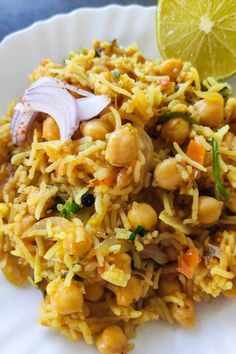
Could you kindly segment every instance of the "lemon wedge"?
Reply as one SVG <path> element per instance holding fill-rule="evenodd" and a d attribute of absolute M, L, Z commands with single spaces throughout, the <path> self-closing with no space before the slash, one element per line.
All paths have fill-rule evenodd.
<path fill-rule="evenodd" d="M 160 52 L 164 58 L 169 58 L 173 57 L 180 58 L 185 61 L 190 61 L 198 70 L 202 79 L 207 77 L 212 76 L 218 79 L 230 76 L 236 72 L 236 0 L 159 0 L 157 10 L 157 40 Z"/>

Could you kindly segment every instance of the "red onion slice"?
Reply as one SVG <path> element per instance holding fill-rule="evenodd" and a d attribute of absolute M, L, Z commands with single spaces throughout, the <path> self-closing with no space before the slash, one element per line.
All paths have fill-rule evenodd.
<path fill-rule="evenodd" d="M 85 121 L 90 119 L 94 117 L 99 114 L 102 110 L 104 110 L 109 103 L 110 103 L 110 99 L 105 95 L 95 95 L 84 98 L 78 99 L 77 98 L 78 113 L 80 121 Z"/>
<path fill-rule="evenodd" d="M 55 78 L 51 77 L 46 77 L 46 76 L 40 78 L 34 82 L 26 89 L 25 93 L 29 93 L 28 92 L 43 86 L 52 87 L 59 87 L 76 93 L 80 95 L 81 96 L 85 96 L 85 97 L 93 95 L 91 92 L 78 88 L 72 85 Z"/>
<path fill-rule="evenodd" d="M 14 119 L 12 119 L 10 128 L 12 133 L 13 130 L 17 133 L 13 134 L 12 135 L 12 140 L 14 144 L 20 145 L 26 138 L 26 133 L 28 128 L 35 118 L 37 114 L 34 112 L 24 112 L 26 113 L 15 111 L 14 115 Z"/>
<path fill-rule="evenodd" d="M 25 140 L 27 132 L 31 123 L 39 112 L 48 114 L 54 118 L 59 128 L 60 134 L 60 140 L 64 141 L 70 138 L 79 127 L 81 121 L 88 120 L 95 117 L 110 103 L 110 99 L 104 95 L 97 96 L 91 93 L 73 86 L 54 78 L 48 77 L 42 77 L 36 81 L 27 89 L 25 91 L 24 95 L 15 107 L 15 109 L 11 124 L 11 131 L 13 143 L 18 144 L 22 143 Z M 68 91 L 72 91 L 87 97 L 77 99 Z"/>

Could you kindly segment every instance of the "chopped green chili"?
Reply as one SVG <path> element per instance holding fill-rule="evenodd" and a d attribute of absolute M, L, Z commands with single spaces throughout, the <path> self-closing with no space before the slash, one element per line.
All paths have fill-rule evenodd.
<path fill-rule="evenodd" d="M 115 69 L 112 73 L 112 74 L 115 79 L 118 79 L 120 77 L 120 73 L 116 70 Z"/>
<path fill-rule="evenodd" d="M 224 198 L 224 199 L 228 200 L 230 199 L 230 195 L 229 194 L 225 189 L 223 185 L 222 180 L 220 175 L 219 156 L 219 151 L 218 142 L 213 138 L 209 138 L 208 140 L 211 144 L 212 145 L 213 157 L 213 167 L 214 175 L 216 186 L 219 192 Z"/>
<path fill-rule="evenodd" d="M 129 238 L 129 240 L 134 241 L 137 235 L 139 235 L 144 236 L 147 232 L 147 230 L 140 225 L 139 224 L 131 234 Z"/>
<path fill-rule="evenodd" d="M 188 123 L 193 124 L 198 124 L 198 122 L 191 118 L 190 118 L 188 114 L 183 112 L 166 112 L 164 113 L 158 117 L 158 123 L 157 121 L 158 126 L 160 124 L 166 123 L 165 122 L 172 118 L 181 118 L 187 121 Z"/>
<path fill-rule="evenodd" d="M 72 214 L 76 213 L 81 210 L 81 206 L 76 203 L 70 199 L 65 202 L 65 203 L 62 210 L 61 211 L 61 216 L 67 219 L 70 219 Z"/>

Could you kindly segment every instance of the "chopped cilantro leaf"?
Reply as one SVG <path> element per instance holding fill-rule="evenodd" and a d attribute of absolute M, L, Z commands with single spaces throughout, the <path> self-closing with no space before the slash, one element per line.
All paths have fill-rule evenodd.
<path fill-rule="evenodd" d="M 72 215 L 72 214 L 77 213 L 81 209 L 80 205 L 79 205 L 72 200 L 70 199 L 68 199 L 65 203 L 62 210 L 61 211 L 61 216 L 67 219 L 70 219 Z"/>
<path fill-rule="evenodd" d="M 131 234 L 129 238 L 129 240 L 134 241 L 137 235 L 139 235 L 144 236 L 147 232 L 147 230 L 140 225 L 139 224 Z"/>

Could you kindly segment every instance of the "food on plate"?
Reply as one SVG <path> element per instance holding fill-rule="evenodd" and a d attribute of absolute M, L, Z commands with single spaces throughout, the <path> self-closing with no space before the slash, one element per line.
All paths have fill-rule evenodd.
<path fill-rule="evenodd" d="M 217 82 L 213 77 L 200 81 L 198 72 L 192 64 L 178 59 L 158 60 L 147 60 L 134 44 L 123 49 L 116 41 L 104 42 L 95 41 L 92 47 L 70 52 L 63 65 L 44 59 L 30 76 L 30 83 L 20 99 L 12 104 L 0 124 L 0 246 L 1 268 L 6 278 L 16 286 L 28 281 L 43 293 L 40 309 L 40 323 L 60 332 L 73 340 L 83 337 L 88 345 L 95 343 L 102 354 L 125 353 L 133 349 L 132 339 L 137 326 L 152 320 L 161 320 L 192 328 L 196 319 L 195 305 L 199 302 L 208 302 L 221 295 L 235 298 L 236 262 L 236 194 L 236 138 L 235 133 L 236 101 L 228 84 Z"/>
<path fill-rule="evenodd" d="M 236 31 L 235 26 L 236 8 L 236 4 L 235 0 L 214 0 L 210 1 L 202 0 L 159 0 L 157 10 L 157 40 L 160 52 L 164 58 L 180 58 L 185 61 L 190 61 L 197 69 L 202 80 L 210 76 L 218 79 L 228 77 L 236 72 Z M 165 72 L 165 67 L 171 65 L 167 60 L 162 71 Z M 175 69 L 179 71 L 179 65 Z"/>

